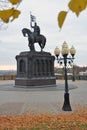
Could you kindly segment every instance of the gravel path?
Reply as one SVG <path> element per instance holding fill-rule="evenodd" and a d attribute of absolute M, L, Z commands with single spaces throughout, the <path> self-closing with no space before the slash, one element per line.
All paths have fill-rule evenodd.
<path fill-rule="evenodd" d="M 63 111 L 62 110 L 64 94 L 64 82 L 63 80 L 59 81 L 58 79 L 57 84 L 56 88 L 55 86 L 54 86 L 50 88 L 49 87 L 37 88 L 33 89 L 25 88 L 15 88 L 14 85 L 14 81 L 0 81 L 0 115 L 11 115 L 28 114 L 43 114 L 41 113 L 48 114 L 52 114 L 67 113 Z M 72 109 L 71 113 L 75 110 L 79 109 L 79 107 L 87 107 L 87 81 L 74 81 L 76 82 L 69 81 L 69 86 L 70 92 L 69 90 L 70 96 L 70 101 Z"/>

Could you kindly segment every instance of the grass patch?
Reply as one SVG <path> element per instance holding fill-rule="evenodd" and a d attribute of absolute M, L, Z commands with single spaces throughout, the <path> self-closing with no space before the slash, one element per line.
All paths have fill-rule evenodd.
<path fill-rule="evenodd" d="M 81 124 L 80 126 L 81 130 L 87 130 L 87 124 Z"/>
<path fill-rule="evenodd" d="M 69 122 L 65 121 L 61 123 L 55 122 L 42 123 L 36 126 L 29 130 L 83 130 L 81 129 L 80 129 L 79 125 L 80 127 L 79 123 L 74 123 L 76 122 L 72 123 L 74 122 Z"/>
<path fill-rule="evenodd" d="M 8 129 L 2 129 L 5 130 L 87 130 L 87 124 L 82 124 L 73 122 L 69 122 L 66 121 L 62 122 L 62 125 L 60 122 L 60 124 L 57 122 L 53 122 L 41 123 L 31 128 L 19 128 L 13 129 L 15 128 L 11 129 L 7 128 Z"/>
<path fill-rule="evenodd" d="M 0 116 L 0 130 L 87 130 L 87 108 L 83 109 L 81 109 L 75 113 L 69 114 L 52 115 L 41 114 L 39 115 L 26 115 L 10 116 Z"/>

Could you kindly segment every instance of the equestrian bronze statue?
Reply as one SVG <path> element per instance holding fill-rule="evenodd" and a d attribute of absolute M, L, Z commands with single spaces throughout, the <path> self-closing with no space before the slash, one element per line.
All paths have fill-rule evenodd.
<path fill-rule="evenodd" d="M 31 30 L 26 28 L 23 28 L 22 31 L 24 37 L 28 37 L 28 40 L 29 44 L 28 45 L 30 49 L 30 51 L 35 51 L 35 48 L 34 43 L 38 43 L 41 49 L 41 52 L 45 46 L 46 42 L 46 40 L 45 36 L 40 34 L 40 28 L 37 24 L 36 21 L 36 17 L 32 15 L 30 15 L 31 21 L 30 22 Z"/>

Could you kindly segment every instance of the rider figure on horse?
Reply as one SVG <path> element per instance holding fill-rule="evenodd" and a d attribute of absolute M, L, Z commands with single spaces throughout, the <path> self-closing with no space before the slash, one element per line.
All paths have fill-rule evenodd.
<path fill-rule="evenodd" d="M 30 25 L 33 30 L 33 34 L 34 33 L 36 37 L 40 35 L 40 28 L 37 24 L 36 21 L 36 17 L 31 14 L 31 11 L 30 13 L 30 18 L 31 22 L 30 20 Z"/>
<path fill-rule="evenodd" d="M 40 34 L 40 28 L 35 21 L 34 27 L 31 23 L 31 26 L 34 30 L 34 34 L 37 36 L 41 35 Z"/>
<path fill-rule="evenodd" d="M 40 34 L 40 28 L 37 24 L 36 21 L 36 17 L 31 14 L 30 15 L 30 22 L 31 30 L 26 28 L 24 28 L 23 27 L 22 32 L 24 36 L 24 37 L 28 37 L 29 44 L 28 45 L 31 51 L 35 51 L 34 43 L 38 43 L 41 49 L 42 52 L 42 50 L 45 46 L 46 42 L 46 40 L 45 36 Z"/>

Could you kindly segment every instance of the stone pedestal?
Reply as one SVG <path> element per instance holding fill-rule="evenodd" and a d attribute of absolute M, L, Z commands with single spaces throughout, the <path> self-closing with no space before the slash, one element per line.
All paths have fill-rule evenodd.
<path fill-rule="evenodd" d="M 56 84 L 56 79 L 54 75 L 54 58 L 55 60 L 54 55 L 53 57 L 50 53 L 46 52 L 39 52 L 33 51 L 30 51 L 26 52 L 22 52 L 18 55 L 16 56 L 17 64 L 17 75 L 15 81 L 15 86 L 24 87 L 24 86 L 26 87 L 47 85 L 51 85 Z"/>

